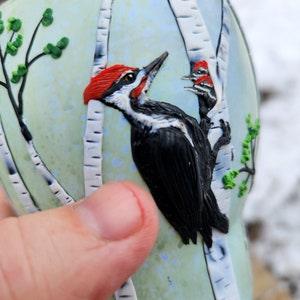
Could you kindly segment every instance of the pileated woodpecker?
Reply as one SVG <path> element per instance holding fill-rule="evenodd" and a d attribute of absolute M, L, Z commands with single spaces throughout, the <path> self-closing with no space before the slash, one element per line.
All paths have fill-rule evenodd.
<path fill-rule="evenodd" d="M 209 124 L 210 122 L 209 118 L 207 117 L 207 113 L 214 107 L 217 101 L 214 86 L 208 70 L 208 65 L 206 61 L 202 60 L 191 65 L 191 74 L 182 78 L 190 80 L 194 83 L 192 87 L 188 87 L 185 89 L 195 93 L 198 97 L 199 109 L 199 113 L 202 120 L 206 120 Z"/>
<path fill-rule="evenodd" d="M 230 130 L 229 125 L 222 121 L 220 123 L 223 133 L 219 140 L 212 149 L 208 140 L 207 134 L 201 127 L 196 119 L 188 115 L 178 107 L 168 103 L 150 100 L 146 97 L 146 93 L 157 73 L 168 55 L 166 52 L 142 69 L 116 65 L 108 68 L 93 78 L 84 91 L 84 101 L 86 105 L 90 99 L 97 99 L 105 104 L 121 111 L 131 125 L 131 141 L 132 155 L 137 168 L 150 190 L 159 208 L 165 217 L 178 233 L 184 244 L 188 244 L 190 240 L 195 244 L 197 243 L 197 232 L 200 232 L 207 246 L 212 247 L 212 227 L 224 233 L 228 233 L 228 218 L 220 212 L 215 196 L 211 188 L 212 176 L 217 154 L 221 146 L 230 142 Z"/>

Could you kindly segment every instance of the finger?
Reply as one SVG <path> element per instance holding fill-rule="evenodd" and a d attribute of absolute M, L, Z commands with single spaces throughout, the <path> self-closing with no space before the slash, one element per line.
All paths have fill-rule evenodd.
<path fill-rule="evenodd" d="M 8 198 L 6 194 L 0 185 L 0 220 L 1 220 L 8 217 L 12 216 L 16 216 L 16 215 L 9 202 Z"/>
<path fill-rule="evenodd" d="M 107 299 L 140 265 L 150 252 L 156 238 L 158 227 L 158 219 L 155 205 L 151 197 L 143 189 L 132 183 L 123 182 L 105 185 L 85 200 L 72 206 L 64 207 L 18 218 L 9 218 L 0 222 L 0 242 L 1 246 L 0 257 L 0 299 Z"/>

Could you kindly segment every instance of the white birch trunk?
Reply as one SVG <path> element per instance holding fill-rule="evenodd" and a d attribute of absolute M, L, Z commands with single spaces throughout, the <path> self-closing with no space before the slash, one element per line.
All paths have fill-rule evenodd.
<path fill-rule="evenodd" d="M 84 145 L 84 170 L 85 196 L 89 195 L 99 188 L 103 184 L 102 177 L 102 145 L 103 133 L 104 111 L 104 106 L 99 100 L 90 100 L 88 104 L 86 129 L 83 141 Z M 99 20 L 97 28 L 97 34 L 92 75 L 95 76 L 107 67 L 108 54 L 108 45 L 110 25 L 112 14 L 112 8 L 113 0 L 103 0 L 100 10 Z M 125 299 L 137 300 L 135 289 L 130 277 L 114 294 L 116 300 Z"/>
<path fill-rule="evenodd" d="M 226 83 L 228 59 L 230 26 L 229 11 L 227 0 L 222 1 L 222 26 L 219 46 L 217 52 L 213 47 L 206 25 L 197 4 L 196 0 L 169 0 L 182 35 L 190 63 L 192 64 L 198 61 L 205 60 L 208 62 L 209 70 L 215 89 L 217 99 L 217 103 L 208 114 L 213 125 L 209 132 L 208 137 L 212 148 L 222 134 L 220 126 L 220 120 L 229 121 L 228 108 L 224 92 Z M 236 300 L 240 299 L 238 288 L 232 263 L 228 249 L 227 240 L 226 236 L 218 231 L 213 229 L 213 245 L 209 250 L 205 244 L 204 249 L 208 270 L 215 298 L 218 300 Z M 214 170 L 213 179 L 211 186 L 222 212 L 229 216 L 231 192 L 224 189 L 222 181 L 223 176 L 231 169 L 231 143 L 220 148 Z"/>
<path fill-rule="evenodd" d="M 102 102 L 95 100 L 91 100 L 88 104 L 86 130 L 83 141 L 84 147 L 84 170 L 83 170 L 85 189 L 85 196 L 88 196 L 103 184 L 102 179 L 102 147 L 103 129 L 104 113 L 103 115 L 104 108 Z M 92 74 L 92 76 L 95 76 L 105 69 L 107 64 L 109 31 L 111 18 L 113 0 L 103 0 L 100 10 L 96 41 Z"/>
<path fill-rule="evenodd" d="M 0 118 L 0 154 L 6 166 L 9 175 L 8 176 L 12 185 L 13 186 L 18 198 L 26 213 L 34 213 L 39 211 L 34 202 L 27 188 L 20 175 L 16 166 L 8 145 L 6 139 L 4 131 L 2 126 L 2 122 Z"/>
<path fill-rule="evenodd" d="M 59 183 L 56 179 L 47 168 L 41 159 L 32 142 L 30 141 L 26 143 L 28 152 L 32 161 L 48 185 L 50 189 L 53 194 L 62 205 L 67 205 L 71 204 L 75 202 L 73 198 L 69 195 Z"/>
<path fill-rule="evenodd" d="M 196 0 L 169 0 L 170 5 L 172 9 L 184 41 L 186 50 L 190 63 L 194 63 L 202 60 L 206 60 L 208 64 L 209 72 L 212 80 L 214 84 L 216 94 L 218 102 L 220 101 L 222 93 L 221 86 L 217 75 L 216 56 L 216 52 L 212 45 L 209 33 L 206 27 L 205 22 L 202 15 L 200 11 Z"/>
<path fill-rule="evenodd" d="M 108 45 L 110 25 L 111 20 L 112 16 L 112 5 L 115 0 L 103 0 L 101 5 L 98 25 L 97 30 L 97 35 L 95 51 L 94 57 L 93 72 L 93 76 L 98 74 L 107 67 L 108 53 Z"/>
<path fill-rule="evenodd" d="M 102 184 L 102 148 L 103 126 L 103 109 L 102 105 L 100 101 L 94 100 L 90 100 L 88 106 L 87 112 L 87 116 L 86 129 L 84 137 L 84 176 L 85 192 L 85 196 L 89 195 L 98 189 Z M 100 102 L 101 106 L 98 106 Z"/>
<path fill-rule="evenodd" d="M 222 87 L 222 97 L 219 105 L 212 108 L 207 115 L 211 118 L 211 122 L 215 125 L 210 130 L 208 135 L 211 145 L 214 145 L 222 133 L 222 131 L 219 125 L 222 118 L 225 122 L 229 122 L 229 117 L 228 106 L 226 98 L 225 90 L 227 79 L 227 72 L 229 55 L 230 39 L 230 15 L 229 6 L 227 0 L 223 0 L 222 17 L 222 26 L 219 43 L 217 51 L 217 71 L 220 84 Z M 229 189 L 225 190 L 223 185 L 222 178 L 227 172 L 231 170 L 232 152 L 232 146 L 231 143 L 222 147 L 219 152 L 218 155 L 212 183 L 212 187 L 217 199 L 225 199 L 219 204 L 221 209 L 225 214 L 229 215 L 230 209 L 230 202 L 231 192 Z"/>
<path fill-rule="evenodd" d="M 133 282 L 131 278 L 129 278 L 114 294 L 116 300 L 128 299 L 129 300 L 136 300 L 138 299 L 136 293 Z"/>

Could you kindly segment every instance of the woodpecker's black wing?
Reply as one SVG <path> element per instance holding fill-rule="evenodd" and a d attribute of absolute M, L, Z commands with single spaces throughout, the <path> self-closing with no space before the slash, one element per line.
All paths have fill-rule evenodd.
<path fill-rule="evenodd" d="M 183 242 L 188 243 L 191 239 L 193 243 L 197 243 L 197 230 L 201 235 L 209 248 L 212 244 L 212 226 L 224 233 L 228 232 L 228 218 L 220 212 L 215 196 L 211 188 L 212 175 L 215 162 L 210 143 L 207 138 L 207 131 L 198 124 L 197 120 L 187 115 L 179 108 L 168 103 L 148 100 L 141 107 L 131 103 L 133 109 L 146 115 L 153 121 L 152 126 L 148 127 L 146 122 L 142 124 L 131 119 L 131 141 L 133 158 L 140 173 L 150 190 L 159 208 L 169 222 L 181 236 Z M 181 124 L 182 128 L 171 126 L 174 120 Z M 161 120 L 165 120 L 164 125 L 159 125 Z"/>
<path fill-rule="evenodd" d="M 199 168 L 201 159 L 188 140 L 179 129 L 173 127 L 161 128 L 155 132 L 151 132 L 146 128 L 137 127 L 133 126 L 131 132 L 132 154 L 136 165 L 142 177 L 148 186 L 159 208 L 166 218 L 179 234 L 185 244 L 191 239 L 193 243 L 197 243 L 197 231 L 200 231 L 209 244 L 211 237 L 211 228 L 207 234 L 202 232 L 204 227 L 202 214 L 203 210 L 203 196 L 201 172 Z"/>
<path fill-rule="evenodd" d="M 199 168 L 201 175 L 201 189 L 203 193 L 203 202 L 202 221 L 203 227 L 201 232 L 208 247 L 212 241 L 204 237 L 208 235 L 211 239 L 211 226 L 223 233 L 228 233 L 229 227 L 229 222 L 227 216 L 220 211 L 216 198 L 211 187 L 213 172 L 216 162 L 215 145 L 213 150 L 207 137 L 207 120 L 201 120 L 199 126 L 195 125 L 195 120 L 192 118 L 187 118 L 186 121 L 189 125 L 191 135 L 193 139 L 195 149 L 201 159 Z M 228 135 L 230 135 L 230 129 L 222 122 L 223 134 L 217 142 L 218 147 L 228 143 Z"/>

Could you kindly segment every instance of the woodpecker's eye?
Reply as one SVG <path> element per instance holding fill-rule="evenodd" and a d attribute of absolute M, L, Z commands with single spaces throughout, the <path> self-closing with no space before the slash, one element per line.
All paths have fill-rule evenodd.
<path fill-rule="evenodd" d="M 134 81 L 136 77 L 136 76 L 132 71 L 131 73 L 127 73 L 123 78 L 123 80 L 124 82 L 129 84 L 130 83 L 134 82 Z"/>

